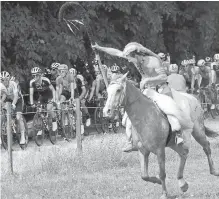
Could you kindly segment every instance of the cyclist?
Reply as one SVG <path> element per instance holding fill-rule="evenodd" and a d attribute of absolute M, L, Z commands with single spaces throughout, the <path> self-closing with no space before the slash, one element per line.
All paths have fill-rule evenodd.
<path fill-rule="evenodd" d="M 17 84 L 13 81 L 10 80 L 11 78 L 10 74 L 8 72 L 4 71 L 1 74 L 1 76 L 2 82 L 7 90 L 6 97 L 4 101 L 7 102 L 7 101 L 12 102 L 12 108 L 15 112 L 16 114 L 16 118 L 19 124 L 21 135 L 20 144 L 25 144 L 26 140 L 25 139 L 25 126 L 23 120 L 22 114 L 23 102 L 20 94 L 18 90 Z"/>
<path fill-rule="evenodd" d="M 159 54 L 158 52 L 158 55 L 160 58 L 162 62 L 163 67 L 164 67 L 167 74 L 168 76 L 169 72 L 170 59 L 169 52 L 166 56 L 164 53 L 160 52 Z"/>
<path fill-rule="evenodd" d="M 122 75 L 121 74 L 121 70 L 119 66 L 118 66 L 115 62 L 113 66 L 111 66 L 111 73 L 112 73 L 110 81 L 118 76 Z"/>
<path fill-rule="evenodd" d="M 69 71 L 68 70 L 68 66 L 64 64 L 60 64 L 58 68 L 59 72 L 59 75 L 56 79 L 56 85 L 57 99 L 59 103 L 58 104 L 70 99 L 70 97 L 73 101 L 74 97 L 74 83 L 73 78 Z"/>
<path fill-rule="evenodd" d="M 31 69 L 32 78 L 33 78 L 30 82 L 29 89 L 30 87 L 30 103 L 32 107 L 35 107 L 34 102 L 34 92 L 37 92 L 39 96 L 37 101 L 38 101 L 42 104 L 46 104 L 47 106 L 46 108 L 48 112 L 49 117 L 53 118 L 52 119 L 52 131 L 56 131 L 57 130 L 57 126 L 56 117 L 53 111 L 53 103 L 51 103 L 56 101 L 56 99 L 55 90 L 50 81 L 48 78 L 44 77 L 43 76 L 42 70 L 38 67 L 35 67 Z M 37 135 L 41 135 L 43 131 L 39 131 L 37 134 Z"/>
<path fill-rule="evenodd" d="M 86 106 L 85 103 L 86 87 L 85 89 L 84 81 L 82 82 L 80 78 L 77 77 L 77 73 L 76 69 L 72 68 L 69 71 L 72 76 L 74 80 L 74 89 L 75 95 L 77 98 L 78 96 L 80 101 L 82 108 L 83 106 L 82 110 L 82 114 L 83 112 L 86 118 L 86 126 L 90 126 L 91 122 L 90 115 Z"/>
<path fill-rule="evenodd" d="M 170 88 L 172 88 L 178 91 L 185 92 L 186 92 L 186 81 L 184 77 L 182 75 L 178 74 L 178 65 L 176 64 L 171 64 L 169 68 L 170 75 L 168 77 L 167 82 Z"/>
<path fill-rule="evenodd" d="M 47 78 L 49 79 L 54 88 L 55 90 L 56 88 L 56 80 L 59 75 L 58 70 L 59 65 L 60 67 L 60 63 L 52 63 L 51 65 L 50 74 Z"/>

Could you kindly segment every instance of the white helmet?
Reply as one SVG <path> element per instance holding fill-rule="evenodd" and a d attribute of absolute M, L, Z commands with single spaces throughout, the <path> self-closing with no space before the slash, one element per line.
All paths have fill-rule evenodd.
<path fill-rule="evenodd" d="M 72 68 L 69 69 L 70 74 L 73 74 L 75 76 L 77 72 L 76 69 Z"/>
<path fill-rule="evenodd" d="M 176 64 L 170 64 L 169 68 L 169 72 L 170 72 L 174 73 L 175 71 L 175 73 L 178 72 L 178 65 Z"/>
<path fill-rule="evenodd" d="M 198 65 L 200 67 L 205 65 L 205 60 L 204 59 L 200 59 L 197 63 L 197 67 Z"/>
<path fill-rule="evenodd" d="M 159 54 L 158 52 L 158 56 L 162 59 L 163 58 L 165 58 L 165 54 L 161 52 Z"/>
<path fill-rule="evenodd" d="M 42 71 L 39 67 L 35 67 L 31 69 L 31 73 L 33 74 L 37 73 L 41 73 Z"/>
<path fill-rule="evenodd" d="M 52 63 L 51 65 L 51 69 L 58 69 L 58 68 L 60 65 L 60 63 Z"/>
<path fill-rule="evenodd" d="M 120 71 L 120 67 L 116 64 L 115 64 L 111 67 L 111 71 L 116 73 Z"/>
<path fill-rule="evenodd" d="M 206 57 L 205 60 L 207 62 L 211 62 L 212 61 L 210 57 Z"/>
<path fill-rule="evenodd" d="M 8 79 L 10 79 L 10 75 L 7 71 L 3 71 L 2 73 L 1 71 L 1 79 L 5 80 L 4 79 L 10 80 Z"/>
<path fill-rule="evenodd" d="M 214 56 L 214 60 L 217 61 L 219 61 L 219 54 L 215 54 Z"/>

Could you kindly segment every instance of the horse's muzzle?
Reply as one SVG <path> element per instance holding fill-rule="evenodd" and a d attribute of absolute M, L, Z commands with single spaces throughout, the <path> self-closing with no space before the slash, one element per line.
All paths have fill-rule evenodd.
<path fill-rule="evenodd" d="M 114 115 L 114 111 L 112 109 L 108 108 L 104 108 L 103 111 L 103 117 L 112 118 Z"/>

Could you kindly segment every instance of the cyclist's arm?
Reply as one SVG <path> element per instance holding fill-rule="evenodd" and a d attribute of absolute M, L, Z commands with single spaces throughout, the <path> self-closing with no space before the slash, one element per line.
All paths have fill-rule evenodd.
<path fill-rule="evenodd" d="M 89 101 L 93 98 L 96 86 L 96 81 L 95 79 L 92 83 L 92 86 L 89 98 Z"/>
<path fill-rule="evenodd" d="M 62 91 L 62 85 L 60 81 L 59 76 L 56 80 L 56 98 L 58 102 L 60 99 L 60 98 Z"/>
<path fill-rule="evenodd" d="M 32 81 L 30 81 L 29 94 L 30 100 L 30 104 L 33 105 L 33 99 L 34 89 L 32 85 Z"/>
<path fill-rule="evenodd" d="M 56 92 L 52 84 L 50 82 L 49 89 L 52 91 L 53 95 L 53 100 L 55 103 L 56 99 Z"/>
<path fill-rule="evenodd" d="M 75 97 L 74 92 L 74 82 L 71 82 L 70 84 L 71 94 L 71 98 L 74 99 L 74 95 Z"/>
<path fill-rule="evenodd" d="M 98 97 L 100 86 L 100 79 L 98 77 L 96 80 L 96 97 Z"/>
<path fill-rule="evenodd" d="M 83 99 L 86 93 L 86 89 L 85 86 L 80 87 L 82 88 L 82 92 L 80 96 L 79 97 L 80 100 Z"/>
<path fill-rule="evenodd" d="M 13 87 L 13 94 L 14 98 L 12 102 L 12 104 L 16 105 L 17 102 L 19 98 L 18 90 L 17 85 L 14 81 L 12 85 Z"/>

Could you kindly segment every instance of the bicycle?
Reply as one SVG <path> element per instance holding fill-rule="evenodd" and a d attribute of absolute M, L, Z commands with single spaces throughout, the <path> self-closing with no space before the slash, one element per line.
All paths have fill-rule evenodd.
<path fill-rule="evenodd" d="M 24 124 L 25 130 L 24 135 L 25 133 L 25 144 L 20 144 L 21 134 L 19 123 L 16 118 L 16 115 L 12 109 L 12 115 L 11 122 L 10 126 L 11 126 L 12 139 L 12 143 L 14 143 L 18 142 L 21 149 L 23 149 L 27 148 L 28 142 L 28 129 L 26 121 L 23 115 L 21 116 Z M 1 139 L 3 148 L 6 150 L 8 149 L 7 136 L 7 113 L 6 109 L 3 108 L 1 112 L 2 116 L 1 121 Z"/>
<path fill-rule="evenodd" d="M 72 139 L 74 139 L 76 136 L 76 113 L 74 109 L 75 108 L 71 100 L 67 100 L 67 101 L 61 103 L 61 118 L 60 118 L 62 130 L 63 135 L 66 140 L 69 141 Z"/>
<path fill-rule="evenodd" d="M 45 135 L 49 137 L 49 139 L 52 144 L 56 144 L 57 140 L 57 130 L 55 131 L 52 130 L 52 118 L 48 116 L 46 109 L 46 104 L 41 104 L 39 101 L 36 105 L 36 114 L 34 115 L 33 122 L 35 142 L 38 146 L 40 146 L 42 145 L 44 141 Z"/>

